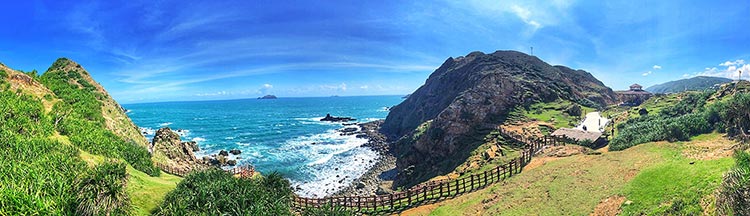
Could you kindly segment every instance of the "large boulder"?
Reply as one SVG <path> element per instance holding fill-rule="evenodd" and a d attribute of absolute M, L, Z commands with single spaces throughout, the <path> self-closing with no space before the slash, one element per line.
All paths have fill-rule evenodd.
<path fill-rule="evenodd" d="M 157 130 L 151 144 L 156 161 L 160 161 L 166 165 L 178 170 L 188 170 L 201 164 L 202 160 L 197 159 L 194 153 L 196 146 L 195 142 L 181 142 L 180 136 L 169 128 L 165 127 Z"/>

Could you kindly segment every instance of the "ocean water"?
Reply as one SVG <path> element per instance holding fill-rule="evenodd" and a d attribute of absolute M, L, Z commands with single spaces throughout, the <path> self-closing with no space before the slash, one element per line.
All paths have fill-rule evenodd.
<path fill-rule="evenodd" d="M 149 140 L 153 137 L 154 131 L 167 126 L 179 133 L 183 141 L 190 140 L 197 142 L 201 150 L 195 153 L 200 158 L 206 155 L 216 154 L 221 150 L 239 149 L 243 152 L 238 157 L 238 164 L 252 164 L 262 173 L 277 171 L 289 179 L 294 187 L 300 188 L 296 193 L 301 196 L 310 197 L 320 197 L 331 194 L 348 185 L 372 166 L 378 158 L 378 153 L 361 146 L 368 140 L 349 136 L 341 136 L 337 130 L 350 126 L 344 126 L 340 123 L 322 122 L 318 120 L 329 113 L 333 116 L 347 116 L 356 118 L 358 122 L 367 122 L 386 118 L 389 108 L 403 101 L 400 96 L 361 96 L 356 97 L 283 98 L 267 100 L 251 99 L 216 101 L 184 102 L 171 102 L 123 105 L 129 116 L 141 129 Z"/>

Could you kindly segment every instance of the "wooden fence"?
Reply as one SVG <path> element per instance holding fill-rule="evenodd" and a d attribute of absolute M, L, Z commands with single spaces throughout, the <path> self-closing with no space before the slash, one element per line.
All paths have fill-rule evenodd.
<path fill-rule="evenodd" d="M 156 163 L 156 166 L 165 172 L 174 175 L 182 177 L 186 176 L 191 172 L 209 169 L 213 167 L 210 166 L 202 165 L 198 165 L 190 167 L 187 167 L 183 169 L 174 168 L 174 167 L 158 163 Z M 255 172 L 254 166 L 250 165 L 242 165 L 240 166 L 236 166 L 230 169 L 225 171 L 233 175 L 238 175 L 239 177 L 248 178 L 254 176 Z"/>
<path fill-rule="evenodd" d="M 539 138 L 529 138 L 500 129 L 501 133 L 509 137 L 525 144 L 520 156 L 504 164 L 478 174 L 471 175 L 452 180 L 447 180 L 430 182 L 414 186 L 405 191 L 391 194 L 366 196 L 342 196 L 319 198 L 308 198 L 295 196 L 293 204 L 297 210 L 303 210 L 306 208 L 318 208 L 326 206 L 343 208 L 350 211 L 368 213 L 384 213 L 397 211 L 451 197 L 483 188 L 489 185 L 506 179 L 520 172 L 525 165 L 529 163 L 532 157 L 546 146 L 564 145 L 561 139 L 555 137 L 547 136 Z"/>

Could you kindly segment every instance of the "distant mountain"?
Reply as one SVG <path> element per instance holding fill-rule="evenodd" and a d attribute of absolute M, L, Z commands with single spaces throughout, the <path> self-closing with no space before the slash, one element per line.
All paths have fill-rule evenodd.
<path fill-rule="evenodd" d="M 393 107 L 380 129 L 392 139 L 405 138 L 394 145 L 394 152 L 398 155 L 397 164 L 398 175 L 395 184 L 399 186 L 410 186 L 451 170 L 464 161 L 470 152 L 476 148 L 475 140 L 482 140 L 485 135 L 504 122 L 508 114 L 516 107 L 541 102 L 551 102 L 559 99 L 568 100 L 594 107 L 603 107 L 616 102 L 616 94 L 586 71 L 572 69 L 562 66 L 553 66 L 533 56 L 513 51 L 498 51 L 490 54 L 473 52 L 463 57 L 449 58 L 435 71 L 430 75 L 425 84 L 418 89 L 397 106 Z"/>
<path fill-rule="evenodd" d="M 722 84 L 731 82 L 733 80 L 726 78 L 716 77 L 700 76 L 691 78 L 672 81 L 661 84 L 656 85 L 646 88 L 646 92 L 647 91 L 654 93 L 673 93 L 685 91 L 690 91 L 703 90 L 711 88 L 718 84 Z"/>

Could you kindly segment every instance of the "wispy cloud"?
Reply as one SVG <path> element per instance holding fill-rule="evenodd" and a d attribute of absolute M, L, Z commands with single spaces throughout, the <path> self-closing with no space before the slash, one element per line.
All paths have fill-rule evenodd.
<path fill-rule="evenodd" d="M 654 65 L 652 68 L 655 70 L 663 69 L 662 68 L 662 66 L 658 65 Z"/>
<path fill-rule="evenodd" d="M 642 76 L 648 76 L 652 74 L 652 71 L 648 71 L 644 73 L 642 73 Z"/>

